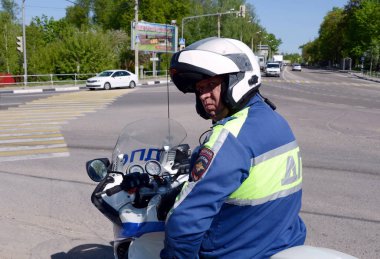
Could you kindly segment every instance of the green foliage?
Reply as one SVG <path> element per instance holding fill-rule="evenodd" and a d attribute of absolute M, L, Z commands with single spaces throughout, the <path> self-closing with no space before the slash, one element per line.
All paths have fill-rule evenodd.
<path fill-rule="evenodd" d="M 2 8 L 6 14 L 8 14 L 10 19 L 15 22 L 17 14 L 19 11 L 19 7 L 15 1 L 13 0 L 1 0 L 1 4 Z"/>
<path fill-rule="evenodd" d="M 78 33 L 70 37 L 65 38 L 62 42 L 56 42 L 54 47 L 57 50 L 53 57 L 53 61 L 55 70 L 58 74 L 73 73 L 73 72 L 80 73 L 92 73 L 95 71 L 114 68 L 117 62 L 117 58 L 112 48 L 111 39 L 109 38 L 109 34 L 105 34 L 92 31 Z"/>
<path fill-rule="evenodd" d="M 349 0 L 347 4 L 343 9 L 339 8 L 335 8 L 326 15 L 319 31 L 319 37 L 312 42 L 303 45 L 303 58 L 315 64 L 339 64 L 341 59 L 349 57 L 353 60 L 353 66 L 360 64 L 360 57 L 365 56 L 367 60 L 366 64 L 367 68 L 370 66 L 379 67 L 380 31 L 380 2 L 377 0 Z"/>
<path fill-rule="evenodd" d="M 34 28 L 38 31 L 39 35 L 42 39 L 45 44 L 53 42 L 58 39 L 62 39 L 62 34 L 65 29 L 68 25 L 65 20 L 55 21 L 54 18 L 49 18 L 45 15 L 41 16 L 43 17 L 34 17 L 29 28 Z"/>
<path fill-rule="evenodd" d="M 300 54 L 296 53 L 285 53 L 284 56 L 284 60 L 290 60 L 291 63 L 300 63 L 302 62 L 302 58 Z"/>
<path fill-rule="evenodd" d="M 90 12 L 91 0 L 78 0 L 76 5 L 66 8 L 66 15 L 65 19 L 70 23 L 74 25 L 78 28 L 86 28 L 89 26 L 90 22 Z"/>
<path fill-rule="evenodd" d="M 135 20 L 135 1 L 129 0 L 77 0 L 75 4 L 67 8 L 65 17 L 57 21 L 46 15 L 33 18 L 31 23 L 26 27 L 28 74 L 93 73 L 112 68 L 123 68 L 134 71 L 134 51 L 130 49 L 131 22 Z M 218 35 L 218 14 L 223 13 L 220 17 L 220 36 L 240 39 L 253 49 L 260 43 L 269 45 L 276 52 L 282 41 L 266 31 L 259 23 L 253 5 L 247 4 L 245 0 L 174 0 L 170 1 L 158 0 L 139 0 L 138 19 L 142 21 L 165 24 L 170 24 L 174 19 L 179 29 L 179 37 L 181 37 L 182 21 L 190 16 L 198 16 L 193 19 L 187 19 L 184 23 L 184 37 L 188 45 L 200 39 Z M 17 4 L 12 0 L 1 0 L 4 11 L 0 11 L 0 72 L 9 70 L 12 74 L 23 74 L 23 54 L 16 51 L 16 36 L 22 35 L 20 22 L 16 20 L 19 10 Z M 152 69 L 151 54 L 139 52 L 139 59 L 140 65 L 144 65 L 144 69 Z M 171 54 L 160 53 L 160 61 L 157 69 L 166 70 L 170 60 Z M 245 17 L 239 17 L 235 13 L 243 3 L 246 7 Z M 198 17 L 204 14 L 214 14 L 206 17 Z"/>
<path fill-rule="evenodd" d="M 7 73 L 20 74 L 23 72 L 22 67 L 22 53 L 18 52 L 16 48 L 16 36 L 22 36 L 21 27 L 17 25 L 12 21 L 12 17 L 6 12 L 0 12 L 0 73 L 5 72 Z"/>
<path fill-rule="evenodd" d="M 112 0 L 114 1 L 106 0 L 93 0 L 93 11 L 94 15 L 93 18 L 93 23 L 99 25 L 105 30 L 119 30 L 121 29 L 126 30 L 129 35 L 130 33 L 131 22 L 134 18 L 134 1 L 128 0 Z"/>
<path fill-rule="evenodd" d="M 341 28 L 344 17 L 343 10 L 338 8 L 334 8 L 333 10 L 328 13 L 321 25 L 319 32 L 320 35 L 319 40 L 321 56 L 322 58 L 327 60 L 331 59 L 334 63 L 338 63 L 341 56 L 342 45 L 342 41 L 343 37 Z"/>

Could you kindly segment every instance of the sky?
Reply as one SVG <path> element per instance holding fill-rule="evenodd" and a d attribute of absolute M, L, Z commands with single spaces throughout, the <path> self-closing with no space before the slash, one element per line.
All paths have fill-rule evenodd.
<path fill-rule="evenodd" d="M 265 28 L 268 33 L 272 33 L 283 42 L 279 48 L 279 53 L 301 53 L 300 46 L 318 37 L 318 32 L 321 24 L 327 13 L 335 7 L 343 8 L 348 2 L 348 0 L 247 0 L 248 3 L 252 4 L 255 8 L 255 12 L 259 19 L 261 25 Z"/>
<path fill-rule="evenodd" d="M 266 28 L 267 32 L 272 33 L 283 42 L 279 48 L 279 53 L 301 53 L 299 46 L 313 40 L 318 36 L 318 32 L 323 19 L 330 10 L 334 7 L 343 7 L 349 0 L 246 0 L 246 2 L 251 4 L 255 7 L 255 11 L 259 19 L 261 25 Z M 65 7 L 73 5 L 74 0 L 25 0 L 25 16 L 26 24 L 29 24 L 33 16 L 40 16 L 44 14 L 57 20 L 65 16 Z M 15 1 L 21 8 L 22 4 L 22 0 Z"/>
<path fill-rule="evenodd" d="M 29 24 L 32 18 L 36 16 L 41 16 L 44 14 L 49 17 L 54 17 L 55 21 L 65 16 L 66 12 L 65 8 L 69 6 L 74 6 L 73 2 L 76 2 L 76 0 L 72 0 L 68 1 L 64 0 L 25 0 L 25 18 L 26 24 Z M 22 0 L 14 0 L 20 8 L 20 17 L 21 19 L 21 14 Z"/>

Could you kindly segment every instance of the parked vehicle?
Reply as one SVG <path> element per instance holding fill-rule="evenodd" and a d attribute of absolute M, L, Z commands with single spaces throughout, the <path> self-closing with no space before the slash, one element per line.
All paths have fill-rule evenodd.
<path fill-rule="evenodd" d="M 129 71 L 125 70 L 107 70 L 98 74 L 97 76 L 87 79 L 86 83 L 86 87 L 90 89 L 90 90 L 99 89 L 109 90 L 113 88 L 118 88 L 125 87 L 134 88 L 136 85 L 138 81 L 137 76 L 133 73 Z"/>
<path fill-rule="evenodd" d="M 273 62 L 275 62 L 282 63 L 283 61 L 283 55 L 273 55 L 272 60 L 273 58 Z"/>
<path fill-rule="evenodd" d="M 275 76 L 280 77 L 281 71 L 280 63 L 277 63 L 273 62 L 271 63 L 267 63 L 265 70 L 265 75 L 268 76 Z"/>
<path fill-rule="evenodd" d="M 264 71 L 266 62 L 266 57 L 261 55 L 257 56 L 257 57 L 261 72 L 262 71 Z"/>
<path fill-rule="evenodd" d="M 300 64 L 296 63 L 295 62 L 292 66 L 292 71 L 302 71 L 302 68 Z"/>

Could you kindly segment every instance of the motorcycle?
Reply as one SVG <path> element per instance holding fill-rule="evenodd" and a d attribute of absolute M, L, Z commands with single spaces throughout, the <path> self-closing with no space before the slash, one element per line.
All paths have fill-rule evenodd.
<path fill-rule="evenodd" d="M 163 245 L 165 218 L 184 182 L 188 179 L 190 164 L 191 149 L 188 144 L 182 144 L 187 135 L 185 129 L 178 123 L 171 119 L 154 118 L 137 121 L 125 126 L 118 138 L 117 142 L 113 151 L 111 161 L 107 158 L 102 158 L 91 160 L 86 163 L 87 173 L 92 180 L 99 183 L 91 195 L 91 200 L 98 210 L 114 224 L 114 240 L 113 245 L 115 258 L 158 258 Z"/>
<path fill-rule="evenodd" d="M 105 158 L 94 159 L 87 162 L 86 167 L 88 175 L 92 180 L 98 183 L 91 196 L 91 200 L 98 210 L 113 223 L 114 239 L 113 246 L 115 259 L 127 258 L 134 259 L 159 258 L 160 252 L 163 247 L 165 219 L 184 183 L 188 178 L 190 171 L 191 150 L 188 144 L 182 143 L 187 135 L 186 131 L 177 121 L 166 118 L 155 118 L 133 122 L 124 127 L 118 139 L 112 154 L 112 160 Z M 303 245 L 284 250 L 272 256 L 271 259 L 354 259 L 356 258 L 333 249 Z"/>

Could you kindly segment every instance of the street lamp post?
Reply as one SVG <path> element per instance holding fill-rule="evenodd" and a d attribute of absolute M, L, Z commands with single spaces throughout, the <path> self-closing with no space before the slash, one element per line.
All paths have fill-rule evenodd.
<path fill-rule="evenodd" d="M 254 51 L 253 44 L 253 38 L 254 38 L 252 35 L 251 42 L 251 50 Z M 259 31 L 257 31 L 256 34 L 258 34 L 262 32 L 261 30 Z M 255 46 L 255 51 L 256 52 L 257 52 L 256 49 L 257 50 Z M 260 44 L 261 45 L 261 42 L 260 40 Z M 260 46 L 260 48 L 262 47 Z"/>
<path fill-rule="evenodd" d="M 135 38 L 135 54 L 134 52 L 135 56 L 135 73 L 137 77 L 138 80 L 139 78 L 139 69 L 138 71 L 139 66 L 138 49 L 138 41 L 137 43 Z M 138 0 L 135 0 L 135 27 L 134 29 L 136 33 L 136 27 L 138 23 Z M 137 35 L 135 32 L 135 36 L 137 37 Z"/>
<path fill-rule="evenodd" d="M 24 63 L 23 61 L 24 75 L 24 86 L 27 86 L 27 67 L 26 50 L 26 41 L 25 24 L 25 0 L 23 0 L 22 5 L 22 21 L 23 39 L 23 55 Z"/>

